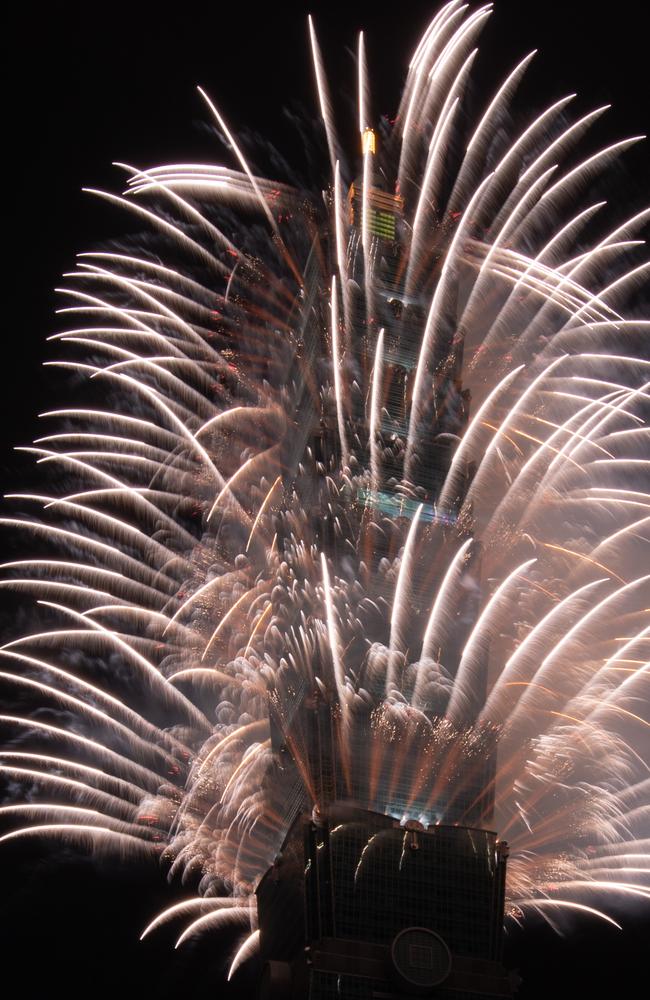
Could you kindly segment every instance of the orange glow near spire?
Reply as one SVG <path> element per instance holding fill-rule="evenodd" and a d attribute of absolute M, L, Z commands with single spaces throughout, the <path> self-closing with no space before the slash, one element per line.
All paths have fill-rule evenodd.
<path fill-rule="evenodd" d="M 368 152 L 374 155 L 376 152 L 376 134 L 372 129 L 366 128 L 362 134 L 362 152 L 364 155 Z"/>

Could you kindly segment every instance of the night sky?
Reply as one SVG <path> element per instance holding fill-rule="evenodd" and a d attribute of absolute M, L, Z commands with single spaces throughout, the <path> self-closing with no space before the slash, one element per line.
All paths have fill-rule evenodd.
<path fill-rule="evenodd" d="M 22 488 L 27 461 L 11 450 L 38 435 L 36 412 L 69 402 L 43 361 L 55 353 L 44 339 L 57 330 L 55 286 L 80 252 L 128 229 L 126 216 L 81 192 L 82 185 L 120 191 L 123 176 L 110 163 L 117 160 L 145 167 L 171 161 L 225 161 L 224 150 L 211 132 L 209 114 L 195 88 L 198 83 L 213 97 L 236 133 L 242 127 L 269 137 L 306 175 L 308 167 L 282 107 L 315 115 L 315 97 L 307 39 L 306 12 L 313 12 L 340 116 L 354 122 L 346 95 L 354 93 L 356 33 L 365 28 L 375 115 L 394 115 L 410 55 L 438 4 L 406 1 L 381 8 L 372 3 L 349 3 L 336 19 L 333 4 L 268 3 L 254 18 L 250 4 L 207 4 L 184 0 L 171 15 L 153 4 L 121 5 L 50 4 L 37 15 L 31 5 L 14 5 L 8 18 L 3 63 L 5 74 L 4 238 L 8 251 L 5 267 L 0 475 L 2 493 Z M 22 997 L 48 996 L 58 986 L 69 996 L 202 997 L 224 995 L 219 972 L 225 954 L 223 939 L 205 938 L 199 945 L 174 954 L 171 936 L 163 934 L 140 946 L 138 934 L 157 911 L 188 894 L 179 886 L 169 888 L 157 867 L 88 858 L 34 841 L 30 849 L 11 847 L 0 854 L 0 949 L 4 971 L 21 969 L 26 978 Z M 532 48 L 540 49 L 521 94 L 537 109 L 574 90 L 584 111 L 610 101 L 614 106 L 592 141 L 610 141 L 650 130 L 647 35 L 639 22 L 639 6 L 626 1 L 611 6 L 608 17 L 598 20 L 591 2 L 536 4 L 500 1 L 482 37 L 483 68 L 476 89 L 495 83 Z M 650 904 L 629 914 L 615 913 L 624 923 L 624 933 L 591 921 L 576 922 L 574 937 L 564 941 L 535 923 L 509 938 L 507 962 L 524 976 L 521 998 L 632 994 L 633 972 L 645 973 Z M 650 153 L 645 147 L 627 155 L 614 185 L 631 208 L 648 201 Z M 11 632 L 17 606 L 8 599 L 0 622 Z"/>

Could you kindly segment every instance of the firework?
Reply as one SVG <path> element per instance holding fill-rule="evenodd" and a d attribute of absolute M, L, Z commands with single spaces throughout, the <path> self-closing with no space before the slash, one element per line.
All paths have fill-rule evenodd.
<path fill-rule="evenodd" d="M 207 108 L 230 150 L 230 166 L 177 164 L 127 172 L 125 194 L 97 194 L 127 211 L 145 233 L 119 249 L 83 255 L 66 285 L 60 362 L 80 388 L 74 405 L 44 415 L 53 427 L 29 449 L 49 472 L 42 494 L 16 495 L 4 521 L 41 554 L 7 564 L 4 585 L 39 601 L 42 623 L 2 648 L 2 677 L 28 702 L 48 709 L 3 718 L 11 738 L 1 756 L 1 771 L 30 794 L 1 808 L 11 839 L 45 834 L 96 847 L 161 856 L 169 874 L 197 887 L 196 896 L 156 916 L 145 932 L 179 919 L 179 942 L 226 926 L 246 929 L 230 966 L 233 974 L 256 948 L 254 891 L 297 813 L 343 798 L 406 821 L 484 826 L 511 843 L 506 906 L 514 921 L 535 910 L 555 925 L 571 910 L 613 922 L 607 899 L 648 897 L 648 595 L 644 553 L 650 521 L 646 454 L 650 367 L 642 352 L 648 324 L 627 307 L 648 269 L 635 255 L 648 212 L 614 220 L 594 191 L 602 172 L 637 139 L 623 140 L 580 159 L 575 147 L 605 108 L 572 117 L 570 96 L 514 125 L 510 108 L 531 57 L 517 64 L 471 122 L 464 104 L 479 35 L 490 11 L 449 3 L 436 15 L 414 54 L 395 124 L 374 125 L 362 35 L 358 52 L 359 154 L 344 158 L 332 116 L 325 68 L 312 23 L 308 30 L 332 182 L 322 192 L 256 176 L 232 127 L 205 93 Z M 323 716 L 330 744 L 313 740 L 313 718 Z M 324 755 L 336 762 L 334 777 L 321 774 Z"/>

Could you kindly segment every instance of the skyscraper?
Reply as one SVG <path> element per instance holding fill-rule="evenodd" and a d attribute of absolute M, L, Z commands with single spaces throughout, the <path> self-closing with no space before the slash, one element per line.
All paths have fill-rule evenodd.
<path fill-rule="evenodd" d="M 353 722 L 343 717 L 339 701 L 322 681 L 311 688 L 296 689 L 292 704 L 270 702 L 274 771 L 267 777 L 290 828 L 275 862 L 257 887 L 263 979 L 261 997 L 358 1000 L 426 995 L 449 998 L 509 997 L 512 992 L 501 959 L 507 848 L 489 828 L 492 812 L 496 745 L 490 730 L 468 742 L 462 733 L 448 733 L 449 744 L 438 758 L 418 755 L 418 743 L 400 745 L 391 732 L 391 720 L 357 703 Z M 405 296 L 400 241 L 402 198 L 382 190 L 367 161 L 364 177 L 350 187 L 348 202 L 353 233 L 366 230 L 372 249 L 374 314 L 358 313 L 354 325 L 374 350 L 370 327 L 382 338 L 382 383 L 386 389 L 378 435 L 399 457 L 395 442 L 407 433 L 417 346 L 421 338 L 423 317 L 417 298 Z M 432 411 L 420 424 L 427 429 L 413 482 L 405 483 L 396 457 L 395 477 L 386 461 L 382 480 L 373 493 L 356 496 L 356 502 L 396 519 L 437 519 L 436 500 L 456 439 L 468 417 L 471 395 L 462 387 L 462 348 L 450 330 L 433 376 Z M 452 672 L 466 635 L 476 619 L 480 600 L 480 544 L 466 565 L 467 587 L 457 610 L 457 635 L 446 652 Z M 325 463 L 338 441 L 335 423 L 322 413 L 310 443 L 315 455 Z M 415 790 L 425 783 L 434 787 L 424 811 L 414 817 Z M 322 524 L 321 549 L 337 559 L 335 533 Z M 374 137 L 366 132 L 364 143 L 370 158 L 374 152 Z M 475 678 L 479 697 L 486 682 L 485 675 Z M 463 741 L 462 753 L 454 753 L 453 740 Z M 448 529 L 463 534 L 451 516 Z M 373 558 L 383 556 L 380 540 Z M 417 733 L 416 712 L 409 723 Z M 326 667 L 315 675 L 327 678 Z"/>

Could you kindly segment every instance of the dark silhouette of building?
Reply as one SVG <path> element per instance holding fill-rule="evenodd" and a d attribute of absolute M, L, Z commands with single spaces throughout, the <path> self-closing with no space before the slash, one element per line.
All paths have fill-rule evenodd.
<path fill-rule="evenodd" d="M 324 682 L 312 690 L 296 689 L 291 705 L 270 703 L 271 735 L 275 764 L 268 779 L 277 794 L 277 807 L 291 824 L 277 859 L 257 886 L 262 972 L 259 1000 L 378 1000 L 426 996 L 447 1000 L 475 1000 L 512 996 L 511 984 L 501 963 L 507 845 L 485 826 L 490 823 L 496 747 L 490 732 L 463 765 L 462 779 L 442 786 L 437 803 L 438 822 L 428 826 L 412 819 L 400 823 L 396 816 L 409 814 L 414 772 L 405 766 L 403 786 L 391 779 L 384 813 L 360 807 L 368 798 L 367 779 L 373 742 L 371 712 L 356 711 L 353 738 L 340 739 L 341 716 L 323 673 Z M 424 319 L 419 301 L 404 294 L 400 239 L 402 199 L 381 190 L 375 177 L 367 199 L 365 224 L 375 244 L 375 316 L 368 316 L 368 303 L 358 299 L 352 334 L 366 344 L 365 365 L 370 366 L 379 328 L 385 332 L 382 377 L 384 392 L 380 431 L 385 447 L 382 482 L 374 493 L 359 494 L 358 503 L 374 505 L 389 517 L 412 518 L 419 507 L 423 521 L 439 517 L 435 503 L 458 438 L 468 418 L 471 395 L 461 384 L 463 346 L 451 335 L 432 378 L 431 411 L 423 422 L 423 452 L 413 483 L 403 485 L 403 452 L 398 441 L 408 433 L 413 378 Z M 325 466 L 338 447 L 335 420 L 312 411 L 296 441 L 297 456 L 310 436 L 313 455 Z M 466 596 L 459 610 L 458 650 L 449 655 L 457 663 L 466 631 L 476 619 L 480 597 L 480 555 L 467 564 Z M 360 230 L 364 209 L 359 180 L 349 190 L 350 225 Z M 323 525 L 320 536 L 321 550 L 335 555 L 336 545 Z M 363 438 L 366 417 L 360 412 L 358 434 Z M 355 767 L 341 756 L 344 743 Z"/>
<path fill-rule="evenodd" d="M 392 790 L 391 815 L 363 808 L 364 744 L 370 746 L 370 732 L 357 725 L 354 754 L 358 788 L 345 775 L 337 729 L 340 720 L 325 696 L 303 691 L 282 727 L 271 711 L 271 731 L 276 763 L 272 781 L 281 792 L 285 811 L 292 804 L 294 818 L 277 858 L 257 887 L 261 958 L 263 966 L 260 1000 L 386 1000 L 422 996 L 462 1000 L 512 996 L 509 979 L 501 963 L 507 845 L 498 841 L 495 832 L 469 824 L 485 814 L 484 791 L 491 800 L 492 748 L 488 748 L 459 795 L 454 787 L 443 791 L 440 806 L 447 816 L 446 822 L 424 827 L 419 821 L 394 819 L 402 811 L 399 786 Z M 309 813 L 304 788 L 304 772 L 308 773 L 311 797 L 320 804 Z"/>
<path fill-rule="evenodd" d="M 490 831 L 457 826 L 424 827 L 414 821 L 403 826 L 390 817 L 334 802 L 324 815 L 301 815 L 295 820 L 276 861 L 257 888 L 263 973 L 260 998 L 364 1000 L 429 996 L 453 1000 L 511 996 L 510 982 L 501 964 L 504 883 L 507 850 Z"/>

